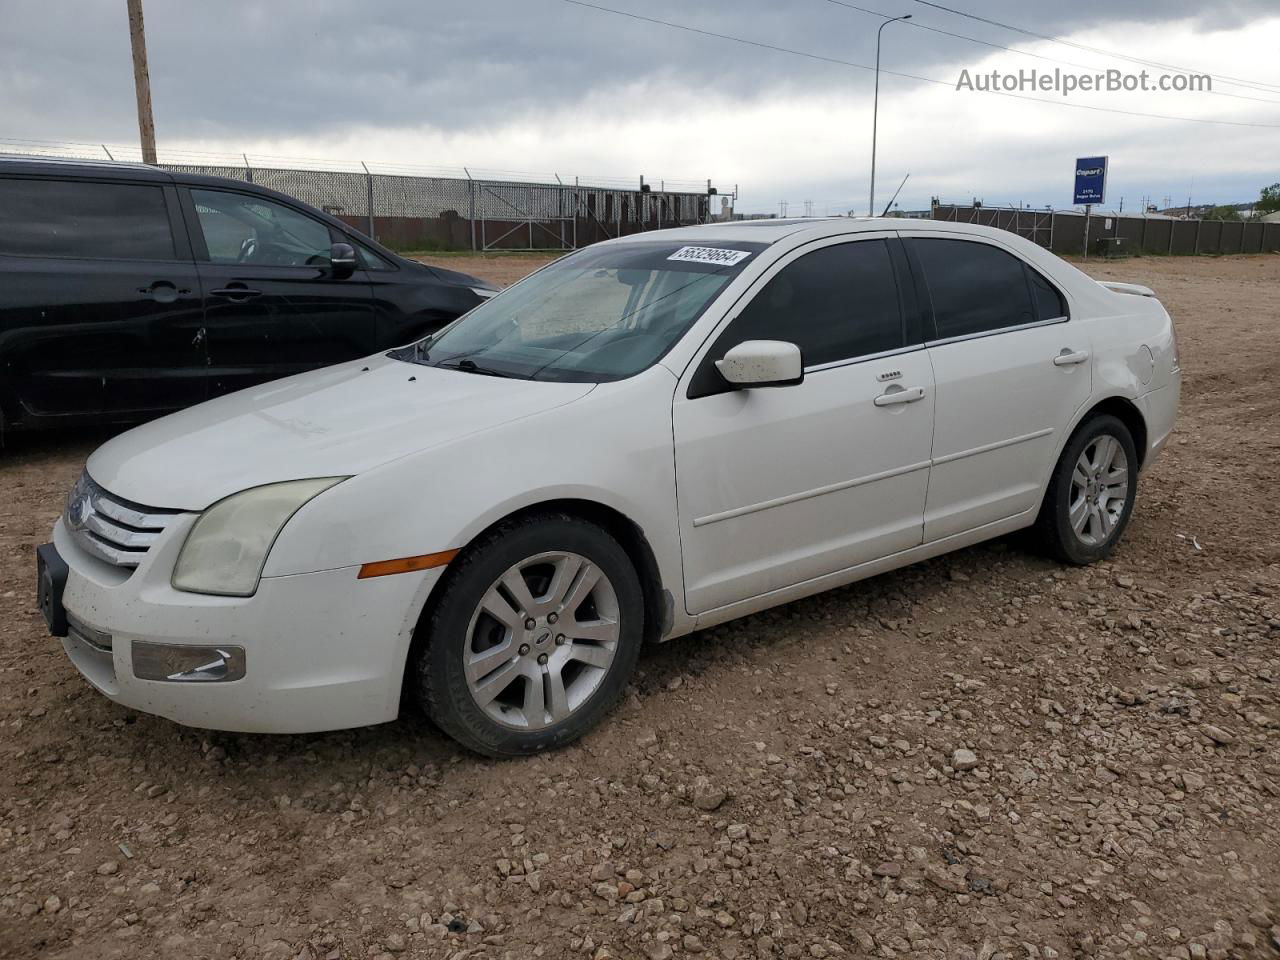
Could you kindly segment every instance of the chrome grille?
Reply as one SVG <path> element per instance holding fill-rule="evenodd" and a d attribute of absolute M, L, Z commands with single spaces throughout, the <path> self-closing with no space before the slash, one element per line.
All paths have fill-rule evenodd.
<path fill-rule="evenodd" d="M 68 498 L 63 520 L 79 545 L 89 553 L 111 564 L 124 567 L 137 567 L 149 549 L 178 511 L 144 507 L 111 495 L 83 472 Z"/>

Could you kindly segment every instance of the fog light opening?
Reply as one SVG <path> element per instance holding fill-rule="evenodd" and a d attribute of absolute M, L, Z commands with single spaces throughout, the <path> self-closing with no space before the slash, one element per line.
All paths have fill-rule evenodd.
<path fill-rule="evenodd" d="M 243 647 L 228 645 L 185 645 L 158 643 L 147 641 L 134 641 L 132 645 L 133 673 L 139 679 L 167 682 L 231 682 L 242 679 L 246 673 L 245 653 Z"/>

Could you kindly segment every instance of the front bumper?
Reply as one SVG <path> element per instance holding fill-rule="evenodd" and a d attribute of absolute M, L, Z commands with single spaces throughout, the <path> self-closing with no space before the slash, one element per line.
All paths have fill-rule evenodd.
<path fill-rule="evenodd" d="M 290 576 L 264 577 L 255 595 L 247 598 L 216 597 L 176 591 L 168 580 L 195 514 L 179 516 L 132 574 L 86 553 L 59 519 L 52 542 L 69 568 L 62 598 L 72 629 L 61 643 L 75 666 L 95 688 L 118 704 L 194 727 L 241 732 L 297 733 L 349 728 L 388 721 L 397 717 L 407 653 L 419 612 L 441 569 L 358 581 L 355 566 Z M 245 676 L 228 682 L 145 681 L 134 674 L 133 641 L 179 645 L 231 645 L 244 649 Z"/>

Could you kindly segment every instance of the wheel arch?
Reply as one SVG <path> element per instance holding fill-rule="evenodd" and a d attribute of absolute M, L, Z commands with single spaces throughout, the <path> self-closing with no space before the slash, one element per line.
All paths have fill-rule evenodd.
<path fill-rule="evenodd" d="M 460 557 L 499 526 L 540 514 L 560 513 L 577 517 L 599 526 L 617 540 L 634 566 L 642 589 L 644 608 L 644 640 L 646 644 L 656 642 L 671 629 L 674 613 L 674 598 L 663 582 L 654 550 L 639 524 L 614 507 L 592 500 L 568 497 L 540 501 L 522 506 L 503 515 L 475 533 L 459 551 Z M 447 567 L 444 574 L 431 590 L 418 616 L 403 668 L 402 697 L 410 687 L 406 681 L 426 637 L 423 627 L 429 622 L 449 576 Z"/>
<path fill-rule="evenodd" d="M 1149 432 L 1145 416 L 1137 404 L 1127 397 L 1116 395 L 1102 399 L 1087 409 L 1085 413 L 1077 420 L 1063 445 L 1064 449 L 1070 437 L 1085 423 L 1096 416 L 1109 414 L 1120 420 L 1130 430 L 1138 456 L 1138 470 L 1144 465 L 1148 452 Z"/>
<path fill-rule="evenodd" d="M 1064 433 L 1041 489 L 1039 505 L 1035 513 L 1037 523 L 1044 512 L 1052 477 L 1065 450 L 1078 430 L 1097 415 L 1112 415 L 1125 424 L 1132 436 L 1138 458 L 1138 471 L 1147 457 L 1148 429 L 1144 415 L 1138 405 L 1130 398 L 1118 394 L 1099 399 L 1091 405 L 1084 408 Z"/>

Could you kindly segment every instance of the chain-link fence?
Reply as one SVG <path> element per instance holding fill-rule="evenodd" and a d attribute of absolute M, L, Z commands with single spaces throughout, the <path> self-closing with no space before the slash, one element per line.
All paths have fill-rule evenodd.
<path fill-rule="evenodd" d="M 160 164 L 171 171 L 239 179 L 273 188 L 331 214 L 396 249 L 569 249 L 610 238 L 654 229 L 707 222 L 711 192 L 681 192 L 488 179 L 246 166 Z"/>
<path fill-rule="evenodd" d="M 1028 208 L 949 204 L 934 200 L 931 210 L 933 219 L 998 227 L 1017 234 L 1059 254 L 1096 255 L 1152 254 L 1175 255 L 1256 253 L 1280 251 L 1280 223 L 1257 220 L 1237 221 L 1178 219 L 1166 216 L 1121 215 L 1117 212 L 1100 211 L 1084 214 L 1073 210 L 1055 211 Z"/>
<path fill-rule="evenodd" d="M 665 180 L 655 187 L 641 180 L 634 188 L 610 178 L 576 178 L 570 183 L 553 174 L 555 182 L 521 174 L 472 176 L 471 171 L 435 173 L 435 168 L 403 168 L 390 165 L 301 160 L 161 149 L 159 167 L 176 172 L 216 176 L 260 184 L 289 195 L 333 215 L 397 250 L 571 249 L 610 238 L 674 226 L 703 223 L 711 219 L 714 190 L 709 180 L 705 188 L 667 189 Z M 118 161 L 140 159 L 139 149 L 129 146 L 48 141 L 0 140 L 0 152 Z"/>

